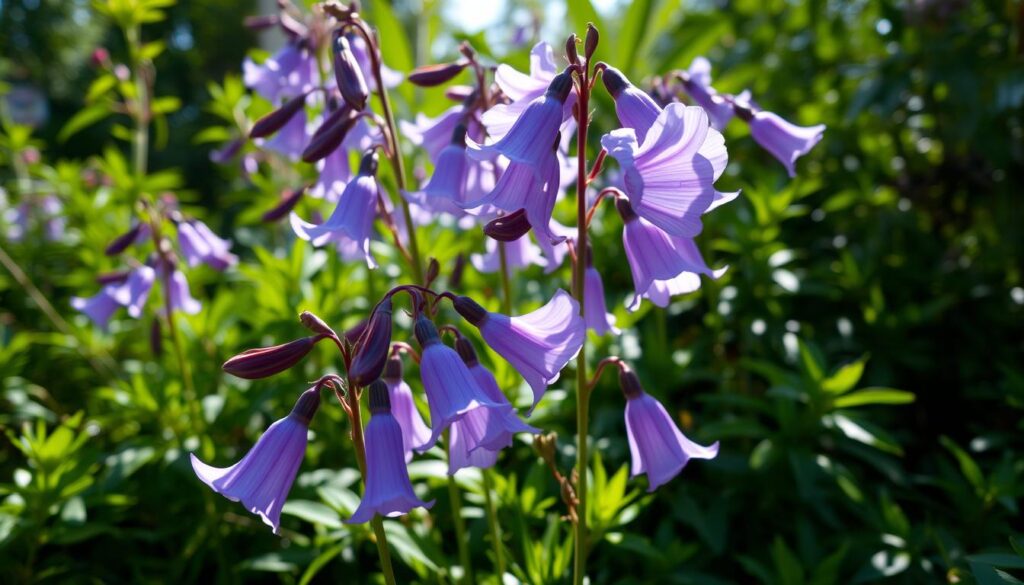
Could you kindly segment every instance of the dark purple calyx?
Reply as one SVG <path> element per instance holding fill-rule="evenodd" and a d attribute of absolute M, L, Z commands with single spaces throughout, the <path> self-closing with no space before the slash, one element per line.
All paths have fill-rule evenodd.
<path fill-rule="evenodd" d="M 488 311 L 475 301 L 469 297 L 465 296 L 455 296 L 453 303 L 454 309 L 465 319 L 476 327 L 481 327 L 489 315 Z"/>
<path fill-rule="evenodd" d="M 376 176 L 379 164 L 379 159 L 376 150 L 374 150 L 367 153 L 361 160 L 358 172 L 359 175 L 368 176 Z"/>
<path fill-rule="evenodd" d="M 517 240 L 528 232 L 532 227 L 527 217 L 525 208 L 521 208 L 513 213 L 499 217 L 487 223 L 483 230 L 486 235 L 491 238 L 500 242 L 512 242 Z"/>
<path fill-rule="evenodd" d="M 362 336 L 349 372 L 349 378 L 356 386 L 365 386 L 380 376 L 384 368 L 390 348 L 392 329 L 392 303 L 390 297 L 386 297 L 378 306 L 371 316 L 366 330 Z"/>
<path fill-rule="evenodd" d="M 144 224 L 140 223 L 136 223 L 133 227 L 123 234 L 119 236 L 110 243 L 105 250 L 106 256 L 114 256 L 122 252 L 135 242 Z"/>
<path fill-rule="evenodd" d="M 425 348 L 435 343 L 440 343 L 440 335 L 434 323 L 424 316 L 420 315 L 415 322 L 414 331 L 415 336 L 421 347 Z"/>
<path fill-rule="evenodd" d="M 637 215 L 626 198 L 622 197 L 618 197 L 615 201 L 615 206 L 624 223 L 628 223 L 637 219 Z"/>
<path fill-rule="evenodd" d="M 249 134 L 250 138 L 262 138 L 275 133 L 291 120 L 304 106 L 309 91 L 292 98 L 279 108 L 265 115 L 256 122 L 251 129 Z"/>
<path fill-rule="evenodd" d="M 571 72 L 567 69 L 554 77 L 546 92 L 546 96 L 556 98 L 559 102 L 564 103 L 573 87 Z"/>
<path fill-rule="evenodd" d="M 306 426 L 308 426 L 320 405 L 319 385 L 302 393 L 291 411 L 291 415 L 295 417 Z"/>
<path fill-rule="evenodd" d="M 629 87 L 630 83 L 615 67 L 607 66 L 602 74 L 602 80 L 608 93 L 614 98 L 618 97 L 622 91 Z"/>
<path fill-rule="evenodd" d="M 387 361 L 381 377 L 384 380 L 397 382 L 401 380 L 403 375 L 403 366 L 401 358 L 396 355 L 392 355 Z"/>
<path fill-rule="evenodd" d="M 466 365 L 471 368 L 479 364 L 478 356 L 471 342 L 467 338 L 461 337 L 455 341 L 455 349 Z"/>
<path fill-rule="evenodd" d="M 384 382 L 378 379 L 374 381 L 368 386 L 369 398 L 369 408 L 371 413 L 375 415 L 380 414 L 390 414 L 391 410 L 391 405 L 389 393 L 387 386 Z"/>
<path fill-rule="evenodd" d="M 620 388 L 627 399 L 631 399 L 636 398 L 643 394 L 643 389 L 637 376 L 628 366 L 622 366 L 619 375 Z"/>

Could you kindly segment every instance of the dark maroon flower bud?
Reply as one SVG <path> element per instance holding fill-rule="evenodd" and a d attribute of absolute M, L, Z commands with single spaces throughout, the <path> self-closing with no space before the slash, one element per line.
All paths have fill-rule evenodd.
<path fill-rule="evenodd" d="M 152 353 L 154 357 L 158 358 L 162 356 L 162 333 L 160 321 L 154 318 L 151 323 L 149 340 Z"/>
<path fill-rule="evenodd" d="M 439 275 L 440 269 L 440 265 L 437 259 L 433 257 L 430 257 L 427 268 L 424 286 L 429 287 L 436 280 Z"/>
<path fill-rule="evenodd" d="M 319 384 L 308 390 L 304 391 L 292 409 L 291 414 L 296 416 L 302 423 L 308 426 L 320 405 L 320 386 Z"/>
<path fill-rule="evenodd" d="M 448 284 L 449 288 L 454 289 L 460 288 L 461 280 L 463 276 L 466 263 L 466 258 L 463 253 L 459 253 L 455 258 L 454 265 L 448 279 Z"/>
<path fill-rule="evenodd" d="M 295 190 L 288 190 L 284 191 L 278 205 L 264 213 L 261 219 L 265 222 L 272 222 L 277 221 L 288 215 L 294 209 L 305 192 L 305 186 Z"/>
<path fill-rule="evenodd" d="M 599 42 L 599 33 L 597 28 L 592 23 L 588 23 L 587 27 L 587 31 L 585 39 L 585 58 L 589 63 L 596 50 Z"/>
<path fill-rule="evenodd" d="M 346 102 L 356 111 L 362 111 L 369 96 L 369 90 L 356 57 L 352 50 L 349 40 L 344 35 L 339 35 L 336 39 L 334 45 L 334 72 L 338 88 Z"/>
<path fill-rule="evenodd" d="M 96 276 L 97 283 L 104 285 L 124 282 L 127 278 L 129 274 L 129 271 L 116 271 L 114 272 L 102 273 Z"/>
<path fill-rule="evenodd" d="M 638 396 L 644 392 L 637 376 L 633 370 L 627 366 L 622 365 L 620 370 L 619 377 L 620 387 L 624 395 L 628 398 Z"/>
<path fill-rule="evenodd" d="M 573 87 L 572 77 L 570 71 L 566 70 L 554 77 L 546 91 L 546 95 L 553 97 L 564 103 Z"/>
<path fill-rule="evenodd" d="M 321 318 L 309 311 L 303 311 L 300 315 L 299 319 L 301 324 L 308 329 L 316 333 L 329 337 L 336 337 L 336 334 Z"/>
<path fill-rule="evenodd" d="M 211 151 L 209 157 L 212 162 L 219 164 L 225 164 L 227 163 L 238 154 L 245 141 L 239 138 L 226 143 L 223 147 Z"/>
<path fill-rule="evenodd" d="M 106 256 L 114 256 L 122 252 L 135 242 L 145 224 L 141 223 L 136 223 L 126 232 L 115 239 L 106 247 L 105 252 Z"/>
<path fill-rule="evenodd" d="M 421 313 L 416 320 L 414 327 L 414 334 L 420 346 L 424 348 L 431 344 L 440 342 L 440 335 L 434 323 L 423 315 Z"/>
<path fill-rule="evenodd" d="M 324 336 L 318 335 L 298 339 L 285 344 L 270 347 L 250 349 L 229 359 L 223 364 L 222 369 L 228 373 L 244 379 L 259 379 L 268 377 L 289 369 L 303 359 Z"/>
<path fill-rule="evenodd" d="M 418 68 L 409 73 L 408 77 L 408 81 L 420 87 L 435 87 L 451 80 L 464 70 L 467 66 L 469 62 L 461 61 L 455 62 L 429 65 Z"/>
<path fill-rule="evenodd" d="M 629 86 L 630 82 L 615 68 L 609 67 L 602 72 L 602 81 L 607 91 L 613 98 L 617 98 L 621 92 Z"/>
<path fill-rule="evenodd" d="M 446 88 L 445 92 L 445 96 L 449 99 L 454 101 L 461 102 L 472 96 L 475 90 L 473 87 L 464 85 L 457 85 Z"/>
<path fill-rule="evenodd" d="M 279 24 L 280 18 L 277 14 L 271 15 L 261 15 L 245 17 L 243 23 L 245 27 L 251 30 L 262 30 Z"/>
<path fill-rule="evenodd" d="M 354 385 L 364 387 L 381 375 L 389 353 L 392 331 L 392 302 L 390 297 L 386 297 L 374 311 L 370 318 L 366 330 L 360 339 L 349 373 L 349 378 Z"/>
<path fill-rule="evenodd" d="M 477 327 L 481 326 L 488 316 L 489 312 L 471 298 L 466 296 L 456 296 L 453 301 L 453 306 L 456 311 L 470 323 Z"/>
<path fill-rule="evenodd" d="M 256 122 L 251 129 L 249 134 L 250 138 L 260 138 L 268 136 L 278 131 L 302 109 L 304 108 L 306 97 L 309 93 L 304 93 L 292 98 L 279 108 L 265 115 Z"/>
<path fill-rule="evenodd" d="M 475 349 L 471 342 L 466 337 L 459 337 L 455 343 L 455 349 L 464 362 L 468 367 L 472 367 L 478 364 L 479 362 Z"/>
<path fill-rule="evenodd" d="M 345 331 L 342 338 L 350 345 L 354 345 L 356 343 L 366 330 L 369 324 L 369 319 L 364 319 L 355 326 Z"/>
<path fill-rule="evenodd" d="M 637 215 L 628 201 L 623 197 L 618 197 L 615 201 L 615 206 L 624 223 L 627 223 L 636 219 Z"/>
<path fill-rule="evenodd" d="M 373 414 L 391 413 L 391 405 L 389 393 L 387 385 L 382 381 L 378 379 L 369 384 L 368 388 L 369 396 L 369 410 Z"/>
<path fill-rule="evenodd" d="M 578 64 L 580 63 L 577 51 L 577 45 L 578 39 L 575 34 L 571 34 L 567 39 L 565 48 L 567 59 L 570 64 Z"/>
<path fill-rule="evenodd" d="M 513 213 L 499 217 L 487 223 L 484 228 L 484 234 L 495 240 L 502 242 L 512 242 L 517 240 L 524 235 L 532 228 L 526 215 L 526 210 L 521 208 Z"/>
<path fill-rule="evenodd" d="M 335 151 L 355 124 L 358 118 L 350 108 L 344 107 L 337 111 L 343 112 L 348 115 L 341 114 L 333 121 L 329 119 L 316 131 L 302 154 L 302 160 L 309 163 L 319 161 Z"/>
<path fill-rule="evenodd" d="M 395 354 L 388 358 L 388 359 L 381 377 L 384 380 L 401 381 L 403 374 L 403 366 L 401 358 Z"/>

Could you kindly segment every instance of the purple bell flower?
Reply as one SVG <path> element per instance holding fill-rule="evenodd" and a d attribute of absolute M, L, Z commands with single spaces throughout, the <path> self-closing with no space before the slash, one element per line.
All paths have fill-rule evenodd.
<path fill-rule="evenodd" d="M 378 186 L 375 176 L 377 165 L 376 153 L 364 157 L 358 176 L 346 186 L 334 211 L 325 223 L 317 225 L 303 221 L 294 211 L 290 216 L 292 228 L 300 239 L 309 241 L 318 248 L 330 242 L 345 244 L 345 250 L 360 250 L 369 268 L 376 268 L 377 264 L 370 252 L 369 246 L 379 197 Z"/>
<path fill-rule="evenodd" d="M 304 109 L 295 115 L 270 139 L 257 139 L 256 143 L 264 148 L 278 153 L 293 160 L 299 160 L 302 155 L 312 136 L 307 125 L 307 116 Z"/>
<path fill-rule="evenodd" d="M 496 313 L 489 313 L 469 297 L 456 297 L 454 308 L 468 321 L 479 329 L 486 343 L 513 366 L 524 378 L 533 390 L 534 398 L 530 413 L 543 396 L 547 386 L 556 381 L 565 365 L 577 355 L 584 341 L 586 328 L 576 300 L 563 290 L 558 290 L 552 299 L 544 306 L 528 314 L 514 317 Z"/>
<path fill-rule="evenodd" d="M 386 385 L 388 390 L 393 415 L 401 427 L 406 462 L 412 461 L 413 451 L 422 448 L 429 440 L 431 436 L 431 431 L 424 421 L 415 403 L 411 389 L 407 383 L 402 379 L 402 363 L 400 358 L 393 356 L 388 360 L 381 378 Z"/>
<path fill-rule="evenodd" d="M 404 454 L 403 430 L 392 413 L 387 386 L 378 379 L 369 386 L 369 395 L 371 418 L 365 430 L 366 464 L 365 490 L 358 508 L 345 523 L 351 524 L 364 523 L 373 519 L 375 515 L 390 517 L 406 514 L 416 507 L 432 508 L 434 501 L 424 502 L 415 495 L 409 477 Z"/>
<path fill-rule="evenodd" d="M 178 222 L 177 226 L 179 243 L 182 253 L 190 267 L 194 267 L 204 262 L 216 270 L 222 271 L 238 262 L 238 258 L 230 252 L 231 242 L 218 237 L 205 223 L 196 220 Z"/>
<path fill-rule="evenodd" d="M 642 144 L 638 146 L 635 131 L 629 128 L 618 129 L 602 137 L 602 145 L 618 161 L 624 172 L 625 193 L 636 213 L 669 233 L 680 236 L 693 237 L 702 231 L 701 215 L 706 212 L 719 196 L 713 185 L 724 171 L 728 158 L 723 136 L 717 131 L 710 128 L 707 115 L 702 108 L 673 103 L 664 109 L 648 132 Z"/>
<path fill-rule="evenodd" d="M 113 283 L 105 286 L 95 295 L 88 298 L 72 297 L 70 303 L 74 309 L 84 314 L 97 326 L 106 331 L 111 317 L 121 305 L 118 299 L 121 283 Z"/>
<path fill-rule="evenodd" d="M 467 129 L 466 135 L 471 139 L 477 142 L 483 141 L 485 135 L 481 125 L 472 115 L 466 116 L 466 105 L 457 105 L 451 107 L 435 118 L 430 118 L 418 112 L 415 123 L 400 121 L 400 130 L 403 136 L 415 145 L 424 149 L 432 162 L 436 165 L 443 150 L 451 144 L 454 131 L 460 125 L 465 125 Z"/>
<path fill-rule="evenodd" d="M 349 161 L 348 151 L 344 148 L 337 148 L 333 152 L 317 163 L 319 174 L 317 182 L 308 190 L 309 196 L 336 204 L 339 200 L 347 185 L 351 181 L 352 177 Z"/>
<path fill-rule="evenodd" d="M 503 405 L 496 403 L 485 395 L 455 350 L 441 343 L 435 324 L 421 315 L 416 321 L 415 334 L 422 348 L 420 367 L 421 378 L 429 406 L 432 432 L 428 442 L 418 449 L 421 452 L 433 446 L 443 431 L 455 422 L 477 409 L 502 409 Z"/>
<path fill-rule="evenodd" d="M 791 178 L 796 177 L 795 164 L 797 159 L 806 154 L 822 139 L 826 126 L 822 124 L 806 127 L 794 125 L 774 113 L 756 109 L 747 102 L 741 102 L 737 97 L 736 108 L 737 114 L 749 124 L 752 137 L 762 147 L 783 164 Z"/>
<path fill-rule="evenodd" d="M 167 286 L 169 297 L 166 302 L 170 305 L 171 309 L 181 311 L 187 314 L 193 315 L 199 313 L 202 307 L 201 303 L 191 296 L 188 283 L 185 276 L 181 271 L 172 268 L 166 267 L 163 272 L 163 277 L 170 279 Z"/>
<path fill-rule="evenodd" d="M 731 104 L 711 86 L 711 64 L 706 58 L 699 56 L 692 61 L 688 71 L 683 80 L 683 86 L 686 92 L 696 104 L 703 108 L 709 116 L 712 127 L 720 131 L 724 129 L 734 114 Z"/>
<path fill-rule="evenodd" d="M 602 74 L 602 80 L 606 88 L 615 101 L 616 112 L 622 127 L 631 128 L 635 130 L 637 141 L 642 144 L 648 131 L 654 124 L 662 110 L 648 94 L 637 88 L 616 68 L 608 66 Z"/>
<path fill-rule="evenodd" d="M 700 287 L 701 273 L 717 280 L 727 269 L 711 270 L 703 259 L 693 239 L 671 235 L 634 213 L 629 203 L 619 198 L 615 203 L 624 223 L 623 242 L 635 286 L 635 294 L 628 307 L 631 312 L 637 310 L 645 297 L 658 306 L 665 307 L 672 296 L 695 291 Z"/>
<path fill-rule="evenodd" d="M 226 468 L 212 467 L 201 461 L 195 454 L 191 454 L 192 467 L 197 476 L 213 490 L 230 500 L 240 502 L 250 512 L 258 515 L 278 535 L 280 531 L 280 514 L 306 450 L 309 424 L 320 403 L 319 390 L 314 388 L 303 392 L 288 416 L 273 423 L 263 434 L 252 449 L 238 463 Z"/>
<path fill-rule="evenodd" d="M 245 85 L 275 105 L 280 100 L 298 96 L 318 85 L 319 75 L 315 56 L 302 43 L 289 43 L 274 55 L 270 57 L 261 65 L 257 65 L 250 59 L 246 59 L 243 64 L 243 80 Z"/>
<path fill-rule="evenodd" d="M 585 268 L 584 281 L 584 318 L 587 328 L 602 336 L 610 332 L 617 335 L 621 332 L 615 325 L 616 320 L 615 316 L 608 312 L 605 300 L 603 283 L 599 272 L 592 265 Z"/>
<path fill-rule="evenodd" d="M 482 122 L 486 126 L 488 135 L 495 140 L 505 136 L 527 108 L 534 100 L 543 97 L 550 84 L 559 72 L 552 47 L 547 42 L 539 42 L 532 48 L 530 58 L 530 75 L 524 74 L 505 64 L 500 64 L 495 71 L 495 81 L 505 95 L 513 101 L 508 104 L 499 104 L 492 107 L 482 115 Z M 562 107 L 562 123 L 572 119 L 572 108 L 576 101 L 575 92 L 570 92 Z"/>
<path fill-rule="evenodd" d="M 539 247 L 532 242 L 528 236 L 524 236 L 514 241 L 505 243 L 506 261 L 510 272 L 527 268 L 532 265 L 544 267 L 548 266 L 548 260 L 543 256 Z M 486 254 L 471 254 L 470 259 L 472 264 L 477 271 L 486 274 L 497 273 L 501 270 L 499 242 L 487 237 L 485 242 Z"/>
<path fill-rule="evenodd" d="M 469 163 L 465 147 L 465 126 L 459 125 L 453 132 L 452 140 L 441 152 L 435 165 L 434 173 L 420 191 L 412 192 L 403 192 L 403 196 L 411 203 L 415 203 L 424 209 L 435 214 L 445 213 L 458 218 L 465 215 L 467 178 Z"/>
<path fill-rule="evenodd" d="M 630 369 L 620 373 L 620 383 L 626 397 L 625 418 L 631 454 L 631 477 L 647 474 L 649 485 L 648 492 L 653 492 L 656 488 L 672 479 L 683 469 L 690 459 L 713 459 L 718 455 L 719 442 L 707 447 L 696 444 L 684 436 L 661 403 L 643 391 L 635 374 Z"/>
<path fill-rule="evenodd" d="M 137 319 L 141 317 L 144 306 L 156 277 L 156 272 L 152 267 L 144 265 L 131 271 L 126 280 L 116 292 L 115 297 L 120 304 L 126 307 L 130 317 Z"/>
<path fill-rule="evenodd" d="M 460 338 L 456 343 L 456 350 L 487 397 L 504 408 L 497 411 L 492 420 L 492 424 L 487 425 L 487 432 L 482 435 L 475 448 L 497 451 L 511 445 L 514 434 L 523 432 L 538 434 L 540 430 L 522 421 L 517 414 L 515 409 L 503 392 L 492 372 L 486 368 L 480 363 L 472 344 L 467 338 Z"/>

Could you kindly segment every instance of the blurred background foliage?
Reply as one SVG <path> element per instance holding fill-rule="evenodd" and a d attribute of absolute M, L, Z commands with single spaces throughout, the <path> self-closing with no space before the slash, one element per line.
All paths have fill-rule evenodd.
<path fill-rule="evenodd" d="M 618 353 L 633 361 L 648 390 L 666 403 L 695 440 L 722 442 L 719 459 L 694 465 L 651 497 L 630 480 L 620 392 L 609 377 L 593 397 L 592 435 L 595 442 L 593 583 L 1019 583 L 1024 576 L 1024 539 L 1019 506 L 1024 493 L 1024 205 L 1024 5 L 1018 0 L 764 1 L 502 2 L 490 4 L 368 1 L 365 17 L 382 31 L 385 62 L 399 70 L 455 57 L 458 41 L 467 40 L 489 59 L 527 69 L 529 47 L 539 39 L 560 47 L 566 34 L 595 21 L 603 37 L 598 55 L 641 84 L 707 55 L 719 92 L 750 90 L 761 105 L 796 122 L 829 126 L 821 145 L 800 163 L 795 181 L 751 140 L 743 123 L 726 130 L 731 161 L 721 189 L 743 188 L 741 199 L 709 216 L 699 242 L 712 266 L 731 266 L 726 276 L 660 310 L 627 314 L 621 304 L 631 290 L 616 214 L 603 209 L 594 229 L 595 257 L 620 324 L 630 328 L 621 338 L 597 340 L 597 354 Z M 256 169 L 211 163 L 209 154 L 270 107 L 245 94 L 239 78 L 241 60 L 275 46 L 242 27 L 242 17 L 267 11 L 250 0 L 182 0 L 143 28 L 144 39 L 167 43 L 155 61 L 157 95 L 177 98 L 150 158 L 152 190 L 173 190 L 187 208 L 233 239 L 243 263 L 224 275 L 202 268 L 189 275 L 204 312 L 180 321 L 199 397 L 184 392 L 173 358 L 151 351 L 149 322 L 118 317 L 104 334 L 70 309 L 69 297 L 93 293 L 95 274 L 119 268 L 101 250 L 130 224 L 130 177 L 112 117 L 63 140 L 60 134 L 100 75 L 90 56 L 103 46 L 116 64 L 127 60 L 123 35 L 85 0 L 0 0 L 0 71 L 7 94 L 0 157 L 5 210 L 25 192 L 55 194 L 64 205 L 66 236 L 51 242 L 36 233 L 1 247 L 23 274 L 0 270 L 0 423 L 7 437 L 0 448 L 0 565 L 6 582 L 374 582 L 376 559 L 367 527 L 342 525 L 358 501 L 358 478 L 339 408 L 323 407 L 279 537 L 196 481 L 186 460 L 189 450 L 223 463 L 243 453 L 268 423 L 284 414 L 306 381 L 338 368 L 334 354 L 320 347 L 299 369 L 255 384 L 221 375 L 222 361 L 243 349 L 298 337 L 297 312 L 312 309 L 338 328 L 354 325 L 397 273 L 394 252 L 378 248 L 385 268 L 375 273 L 294 241 L 285 225 L 261 224 L 259 216 L 316 171 L 263 160 Z M 523 443 L 502 455 L 497 491 L 511 573 L 524 583 L 564 583 L 571 560 L 570 531 L 555 481 L 530 448 Z M 410 465 L 414 481 L 437 493 L 438 504 L 424 522 L 386 522 L 403 580 L 450 583 L 456 554 L 441 457 L 434 452 Z M 479 474 L 460 474 L 478 581 L 491 581 Z M 565 467 L 572 461 L 573 397 L 561 381 L 530 422 L 558 432 Z M 428 225 L 420 236 L 448 274 L 457 254 L 482 251 L 482 235 Z M 514 280 L 517 305 L 524 312 L 569 280 L 565 268 L 550 277 L 533 267 Z M 438 113 L 449 105 L 441 90 L 402 85 L 397 89 L 399 118 Z M 468 269 L 462 288 L 497 307 L 495 279 Z M 611 100 L 597 92 L 594 138 L 616 126 Z M 26 292 L 28 278 L 60 315 L 47 315 Z M 510 391 L 519 378 L 495 361 L 498 377 Z M 425 166 L 426 158 L 408 147 L 408 161 Z"/>

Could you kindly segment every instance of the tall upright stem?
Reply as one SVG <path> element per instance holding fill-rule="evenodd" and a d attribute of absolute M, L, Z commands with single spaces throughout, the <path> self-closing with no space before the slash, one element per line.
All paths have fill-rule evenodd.
<path fill-rule="evenodd" d="M 505 242 L 498 242 L 500 268 L 501 276 L 500 275 L 503 294 L 502 301 L 503 312 L 507 315 L 511 316 L 513 303 L 510 283 L 511 277 L 506 244 Z"/>
<path fill-rule="evenodd" d="M 586 336 L 577 357 L 577 485 L 576 489 L 578 501 L 576 512 L 574 563 L 574 584 L 581 585 L 584 579 L 588 541 L 587 520 L 588 492 L 587 494 L 589 399 L 586 366 Z M 578 166 L 577 187 L 577 258 L 573 268 L 574 283 L 573 291 L 579 304 L 580 316 L 584 316 L 584 290 L 585 256 L 587 248 L 587 208 L 586 191 L 588 174 L 586 156 L 587 134 L 589 119 L 589 62 L 579 72 L 577 112 L 577 162 Z"/>
<path fill-rule="evenodd" d="M 351 413 L 352 437 L 360 470 L 365 482 L 366 474 L 366 462 L 365 447 L 361 417 L 360 405 L 355 388 L 350 387 L 347 396 L 348 407 Z M 380 559 L 382 571 L 387 585 L 396 585 L 392 563 L 382 519 L 380 515 L 374 515 L 371 523 Z"/>
<path fill-rule="evenodd" d="M 498 521 L 497 514 L 492 495 L 493 489 L 493 481 L 491 475 L 492 472 L 490 468 L 481 470 L 483 479 L 483 487 L 485 499 L 485 503 L 493 550 L 495 555 L 495 563 L 498 576 L 498 582 L 502 584 L 506 568 L 505 565 L 504 552 L 502 544 L 502 535 L 500 525 Z"/>
<path fill-rule="evenodd" d="M 452 510 L 453 521 L 455 526 L 457 545 L 460 562 L 464 572 L 461 583 L 474 583 L 465 524 L 462 514 L 461 496 L 454 475 L 448 475 L 448 481 L 449 493 Z M 450 430 L 444 430 L 444 440 L 449 449 L 449 460 L 450 458 Z"/>
<path fill-rule="evenodd" d="M 141 36 L 139 27 L 135 25 L 126 29 L 125 34 L 132 61 L 132 65 L 136 96 L 133 113 L 135 120 L 135 125 L 132 143 L 133 165 L 136 194 L 140 194 L 141 183 L 147 172 L 148 151 L 149 143 L 149 102 L 150 98 L 141 53 Z"/>

